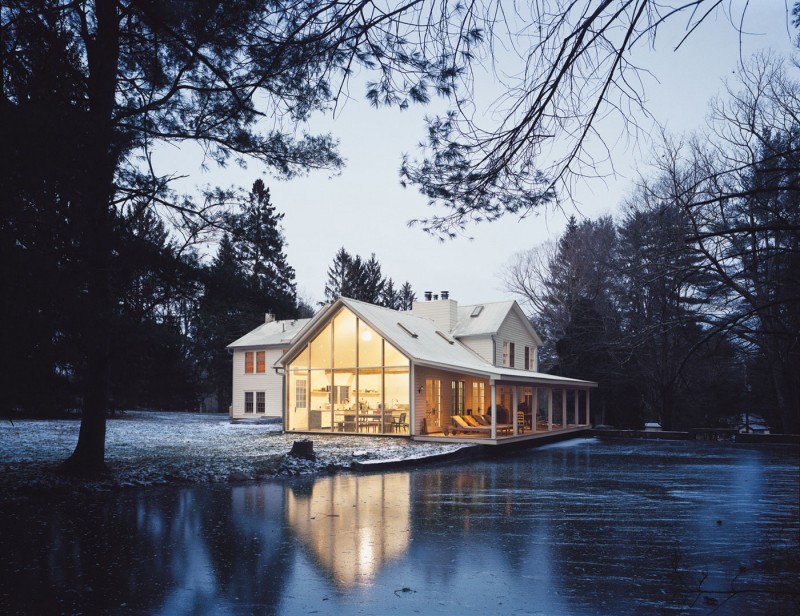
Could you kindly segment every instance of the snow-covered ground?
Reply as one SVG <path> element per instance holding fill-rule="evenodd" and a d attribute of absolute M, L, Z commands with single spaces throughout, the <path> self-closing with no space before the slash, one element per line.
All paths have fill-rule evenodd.
<path fill-rule="evenodd" d="M 455 451 L 464 445 L 416 443 L 404 438 L 385 438 L 349 436 L 282 434 L 280 424 L 250 423 L 230 424 L 227 415 L 127 411 L 121 417 L 107 421 L 106 458 L 110 471 L 108 476 L 88 484 L 93 489 L 154 485 L 174 482 L 181 483 L 240 481 L 259 478 L 321 472 L 349 468 L 353 461 L 416 459 Z M 59 463 L 68 457 L 77 442 L 79 427 L 78 420 L 1 420 L 0 425 L 0 490 L 8 492 L 49 489 L 70 489 L 87 486 L 53 472 Z M 316 460 L 305 460 L 287 456 L 295 440 L 312 439 Z"/>

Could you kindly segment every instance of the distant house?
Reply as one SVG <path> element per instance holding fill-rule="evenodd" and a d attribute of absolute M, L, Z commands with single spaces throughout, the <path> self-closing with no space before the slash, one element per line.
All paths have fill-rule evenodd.
<path fill-rule="evenodd" d="M 308 323 L 310 319 L 282 320 L 275 320 L 272 314 L 267 314 L 263 324 L 227 346 L 233 352 L 233 381 L 230 417 L 236 419 L 263 417 L 283 418 L 284 408 L 283 375 L 277 372 L 274 365 L 277 361 L 288 349 L 295 335 Z"/>
<path fill-rule="evenodd" d="M 284 429 L 291 432 L 403 435 L 418 438 L 468 438 L 489 443 L 537 432 L 574 428 L 590 424 L 590 391 L 597 383 L 538 373 L 538 350 L 542 342 L 517 303 L 510 301 L 460 306 L 444 292 L 441 299 L 428 293 L 425 301 L 416 302 L 411 311 L 401 312 L 341 297 L 320 310 L 312 319 L 278 332 L 266 324 L 229 346 L 234 349 L 234 376 L 233 417 L 272 413 L 283 405 Z M 266 352 L 282 348 L 286 350 L 275 362 L 283 371 L 284 404 L 277 399 L 279 378 L 270 386 L 265 377 L 271 366 Z M 263 393 L 263 405 L 259 406 L 259 391 Z"/>

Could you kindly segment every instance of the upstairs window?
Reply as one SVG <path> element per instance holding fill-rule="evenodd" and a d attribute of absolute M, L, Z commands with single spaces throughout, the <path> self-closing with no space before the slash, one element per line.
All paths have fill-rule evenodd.
<path fill-rule="evenodd" d="M 526 346 L 524 348 L 524 369 L 527 370 L 531 370 L 531 355 L 530 351 L 531 351 L 530 347 Z"/>
<path fill-rule="evenodd" d="M 512 341 L 509 344 L 509 367 L 514 368 L 515 366 L 515 345 Z"/>
<path fill-rule="evenodd" d="M 261 351 L 257 352 L 245 352 L 245 373 L 248 374 L 258 373 L 262 374 L 266 372 L 266 355 L 265 351 Z"/>

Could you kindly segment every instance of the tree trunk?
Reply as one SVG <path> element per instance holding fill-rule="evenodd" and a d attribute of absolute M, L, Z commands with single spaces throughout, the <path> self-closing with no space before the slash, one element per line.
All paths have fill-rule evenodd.
<path fill-rule="evenodd" d="M 112 201 L 118 154 L 113 123 L 119 50 L 119 25 L 115 2 L 97 0 L 95 8 L 98 30 L 86 43 L 89 70 L 88 85 L 88 108 L 84 127 L 85 167 L 81 189 L 76 201 L 82 211 L 82 252 L 86 269 L 86 309 L 82 315 L 82 341 L 85 351 L 84 398 L 79 440 L 73 453 L 62 465 L 62 470 L 82 474 L 93 474 L 105 471 L 105 440 L 109 393 L 109 360 L 113 306 L 111 289 Z"/>

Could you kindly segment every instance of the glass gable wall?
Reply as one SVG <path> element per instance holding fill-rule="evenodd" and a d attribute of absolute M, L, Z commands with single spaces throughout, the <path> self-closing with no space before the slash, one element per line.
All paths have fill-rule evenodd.
<path fill-rule="evenodd" d="M 287 367 L 287 406 L 286 429 L 292 431 L 325 431 L 370 434 L 409 434 L 409 359 L 346 308 L 342 308 L 317 336 L 313 338 Z"/>

